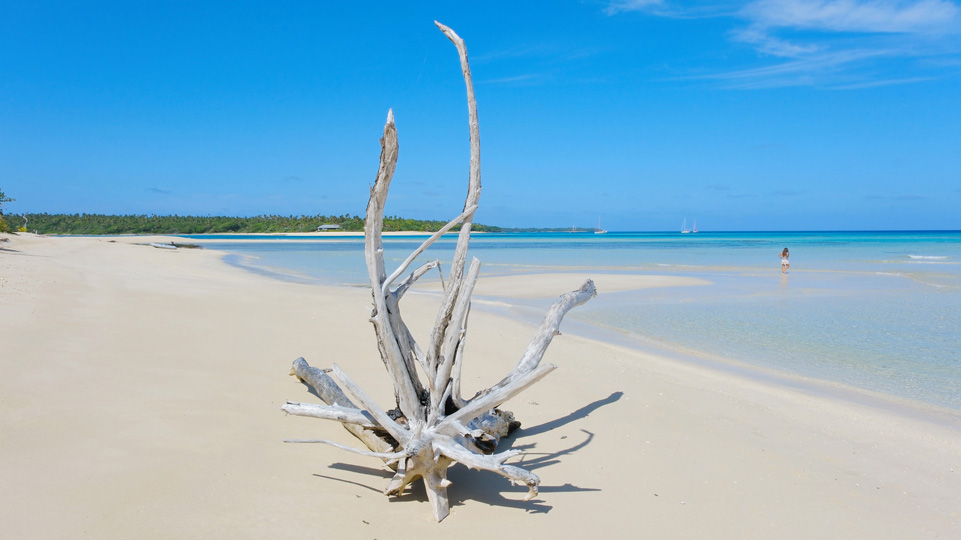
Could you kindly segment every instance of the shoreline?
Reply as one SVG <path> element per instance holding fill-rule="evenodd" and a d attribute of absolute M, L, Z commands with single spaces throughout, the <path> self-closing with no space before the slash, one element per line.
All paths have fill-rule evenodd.
<path fill-rule="evenodd" d="M 961 429 L 961 410 L 916 399 L 862 388 L 841 382 L 743 362 L 703 351 L 691 350 L 677 344 L 655 341 L 597 323 L 576 320 L 576 310 L 566 318 L 562 328 L 582 338 L 688 364 L 722 374 L 740 376 L 759 383 L 776 385 L 788 389 L 868 407 L 889 413 Z M 537 272 L 507 275 L 493 274 L 480 279 L 475 290 L 475 303 L 492 314 L 538 326 L 543 309 L 532 309 L 530 305 L 503 303 L 504 297 L 521 302 L 535 300 L 550 301 L 592 276 L 603 283 L 602 291 L 606 293 L 630 291 L 651 288 L 713 285 L 705 279 L 674 274 L 654 275 L 647 273 L 636 275 L 618 273 L 574 272 L 561 270 L 554 272 Z M 221 259 L 231 266 L 268 279 L 319 287 L 366 288 L 365 284 L 336 283 L 313 277 L 235 262 L 226 262 L 229 258 L 245 256 L 204 248 L 209 252 L 221 254 Z M 329 236 L 363 238 L 364 232 L 340 232 L 305 233 L 236 233 L 237 236 L 263 236 L 271 239 L 216 239 L 217 243 L 255 243 L 265 241 L 278 241 L 277 236 L 286 236 L 311 238 Z M 439 293 L 439 282 L 428 278 L 421 281 L 412 293 L 433 295 Z M 120 235 L 116 236 L 89 236 L 85 238 L 136 238 L 146 240 L 145 244 L 183 236 Z M 433 233 L 410 232 L 383 232 L 384 236 L 429 236 Z M 525 317 L 518 312 L 525 309 L 534 311 Z M 832 270 L 831 273 L 852 273 L 845 270 Z M 457 236 L 456 231 L 446 236 Z M 823 272 L 815 269 L 807 272 Z"/>
<path fill-rule="evenodd" d="M 654 340 L 594 321 L 579 320 L 577 309 L 565 319 L 563 330 L 603 343 L 612 344 L 693 364 L 712 370 L 739 375 L 758 381 L 764 381 L 806 392 L 878 408 L 890 412 L 961 427 L 961 409 L 924 400 L 865 388 L 839 381 L 742 361 L 705 351 L 690 349 L 678 344 Z M 659 274 L 645 270 L 641 273 L 601 271 L 579 272 L 561 269 L 553 272 L 535 271 L 517 274 L 489 274 L 480 278 L 475 289 L 475 305 L 492 313 L 538 325 L 544 308 L 559 295 L 575 288 L 587 278 L 593 278 L 602 294 L 629 292 L 652 288 L 713 286 L 717 284 L 702 277 L 681 274 L 662 268 L 669 273 Z M 276 269 L 243 263 L 244 255 L 225 253 L 224 260 L 233 266 L 267 278 L 311 285 L 342 287 L 367 287 L 356 283 L 339 283 L 282 269 Z M 440 285 L 435 276 L 423 279 L 413 291 L 422 294 L 438 294 Z M 852 274 L 850 270 L 830 270 L 828 274 Z M 696 274 L 707 275 L 704 268 L 698 267 Z M 822 270 L 806 270 L 807 274 L 827 272 Z M 733 272 L 733 269 L 715 269 L 708 270 Z M 534 308 L 538 301 L 544 306 Z"/>
<path fill-rule="evenodd" d="M 900 396 L 874 391 L 827 379 L 821 379 L 791 372 L 742 362 L 732 358 L 686 349 L 680 345 L 664 343 L 633 335 L 621 330 L 575 320 L 570 321 L 564 320 L 569 332 L 593 341 L 611 346 L 616 346 L 664 358 L 674 362 L 686 364 L 721 374 L 728 374 L 762 384 L 770 385 L 806 394 L 812 397 L 834 400 L 951 428 L 961 430 L 961 410 Z"/>
<path fill-rule="evenodd" d="M 738 377 L 760 384 L 770 385 L 816 397 L 834 400 L 961 430 L 961 410 L 914 399 L 853 386 L 843 382 L 823 379 L 740 361 L 733 358 L 685 348 L 678 344 L 663 342 L 632 334 L 628 331 L 576 318 L 576 311 L 563 320 L 562 332 L 606 346 L 618 347 L 640 354 L 655 356 L 670 362 L 687 365 L 713 373 Z M 538 325 L 544 309 L 526 304 L 512 304 L 497 297 L 478 294 L 473 301 L 478 308 L 499 316 L 520 321 L 532 326 Z M 663 286 L 686 286 L 697 285 L 698 278 L 682 278 L 690 283 L 676 282 Z M 621 292 L 630 289 L 622 288 L 607 292 Z M 532 298 L 517 295 L 517 299 Z"/>
<path fill-rule="evenodd" d="M 379 493 L 389 478 L 372 459 L 317 445 L 283 445 L 282 439 L 308 434 L 355 446 L 353 439 L 332 422 L 284 416 L 278 408 L 287 399 L 310 401 L 314 399 L 286 374 L 292 359 L 303 355 L 313 366 L 337 362 L 382 403 L 392 395 L 365 314 L 369 294 L 360 288 L 307 285 L 268 279 L 224 263 L 222 254 L 208 250 L 164 250 L 104 239 L 42 238 L 24 235 L 11 238 L 0 253 L 0 314 L 5 321 L 0 376 L 0 472 L 11 485 L 0 497 L 0 533 L 5 537 L 58 538 L 82 533 L 96 538 L 256 538 L 315 534 L 318 521 L 336 537 L 389 537 L 403 521 L 407 534 L 433 538 L 470 535 L 497 520 L 522 537 L 591 535 L 599 522 L 611 523 L 611 534 L 630 534 L 640 525 L 622 516 L 636 515 L 650 536 L 679 538 L 952 537 L 961 532 L 961 496 L 954 487 L 961 472 L 961 434 L 957 429 L 742 377 L 566 332 L 555 339 L 544 359 L 560 368 L 507 405 L 524 425 L 504 446 L 526 451 L 517 460 L 543 478 L 540 497 L 522 503 L 523 491 L 500 477 L 456 467 L 451 472 L 452 515 L 441 524 L 431 523 L 422 490 L 391 500 Z M 465 367 L 465 395 L 505 374 L 523 351 L 534 329 L 527 323 L 483 311 L 472 313 Z M 420 342 L 434 317 L 431 294 L 405 296 L 405 317 Z M 57 520 L 43 519 L 51 507 L 57 508 Z"/>

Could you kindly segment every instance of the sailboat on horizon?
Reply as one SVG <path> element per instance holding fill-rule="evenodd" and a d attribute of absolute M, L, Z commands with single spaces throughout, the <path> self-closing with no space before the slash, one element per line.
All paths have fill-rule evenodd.
<path fill-rule="evenodd" d="M 691 232 L 691 230 L 686 228 L 686 218 L 685 218 L 682 224 L 682 227 L 680 232 L 683 234 L 687 234 Z"/>
<path fill-rule="evenodd" d="M 600 223 L 600 218 L 599 216 L 597 226 L 595 229 L 594 233 L 597 234 L 606 234 L 608 231 L 601 228 Z"/>

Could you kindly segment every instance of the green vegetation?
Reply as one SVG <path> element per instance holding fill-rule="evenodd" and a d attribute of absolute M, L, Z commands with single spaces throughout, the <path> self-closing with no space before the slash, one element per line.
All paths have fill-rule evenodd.
<path fill-rule="evenodd" d="M 0 188 L 0 233 L 10 232 L 10 228 L 4 217 L 2 209 L 2 204 L 6 202 L 13 202 L 15 199 L 10 198 L 6 196 L 4 192 Z"/>
<path fill-rule="evenodd" d="M 261 216 L 249 217 L 125 215 L 76 214 L 26 214 L 30 230 L 45 234 L 109 235 L 124 234 L 205 234 L 228 233 L 284 233 L 313 232 L 323 225 L 339 225 L 342 231 L 358 232 L 363 231 L 364 223 L 361 217 L 348 215 L 338 216 Z M 391 216 L 384 219 L 384 231 L 413 231 L 434 232 L 444 226 L 446 222 L 431 220 L 415 220 Z M 474 223 L 472 230 L 480 232 L 500 232 L 500 228 Z"/>

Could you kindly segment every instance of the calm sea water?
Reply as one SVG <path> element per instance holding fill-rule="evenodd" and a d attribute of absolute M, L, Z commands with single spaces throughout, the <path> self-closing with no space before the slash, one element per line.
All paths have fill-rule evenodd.
<path fill-rule="evenodd" d="M 597 234 L 584 233 L 484 234 L 472 237 L 471 253 L 482 261 L 482 276 L 561 271 L 656 274 L 697 277 L 710 281 L 712 285 L 610 293 L 601 290 L 597 298 L 567 315 L 578 323 L 614 331 L 636 343 L 685 351 L 689 355 L 722 359 L 777 372 L 789 373 L 961 411 L 961 232 L 921 232 L 623 233 Z M 230 252 L 231 263 L 281 278 L 340 284 L 366 284 L 362 238 L 333 237 L 250 243 L 222 243 L 210 235 L 191 237 L 208 247 Z M 385 237 L 385 255 L 389 272 L 423 241 L 423 237 Z M 422 259 L 440 259 L 447 269 L 456 239 L 452 236 L 439 241 Z M 791 250 L 791 270 L 782 276 L 777 255 L 785 246 Z"/>

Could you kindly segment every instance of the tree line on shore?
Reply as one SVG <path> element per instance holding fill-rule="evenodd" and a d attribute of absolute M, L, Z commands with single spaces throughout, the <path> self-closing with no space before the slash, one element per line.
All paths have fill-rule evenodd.
<path fill-rule="evenodd" d="M 205 234 L 228 233 L 293 233 L 314 232 L 323 226 L 337 225 L 341 231 L 360 232 L 364 230 L 364 221 L 362 217 L 348 215 L 336 216 L 291 216 L 265 215 L 249 217 L 154 215 L 55 214 L 40 213 L 36 214 L 25 214 L 21 217 L 7 216 L 18 221 L 25 217 L 27 231 L 44 234 L 110 235 L 121 234 Z M 384 219 L 384 231 L 403 231 L 434 232 L 445 226 L 446 222 L 434 220 L 418 220 L 392 216 Z M 502 228 L 474 223 L 471 230 L 481 232 L 500 232 Z M 452 230 L 459 230 L 459 225 Z"/>
<path fill-rule="evenodd" d="M 12 229 L 5 219 L 2 208 L 3 203 L 8 202 L 14 202 L 15 199 L 6 196 L 2 189 L 0 189 L 0 233 L 8 232 L 12 232 Z"/>

